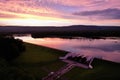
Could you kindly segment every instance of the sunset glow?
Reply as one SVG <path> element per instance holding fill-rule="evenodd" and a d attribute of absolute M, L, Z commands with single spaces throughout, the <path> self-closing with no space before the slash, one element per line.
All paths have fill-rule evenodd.
<path fill-rule="evenodd" d="M 120 26 L 120 1 L 118 0 L 0 0 L 0 25 L 11 25 L 30 26 L 58 26 L 75 25 L 111 25 Z"/>

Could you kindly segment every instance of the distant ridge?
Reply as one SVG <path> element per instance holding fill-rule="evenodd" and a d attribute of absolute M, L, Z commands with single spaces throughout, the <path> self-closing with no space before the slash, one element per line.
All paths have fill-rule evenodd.
<path fill-rule="evenodd" d="M 1 27 L 120 27 L 120 26 L 109 26 L 105 25 L 107 26 L 103 25 L 104 26 L 98 25 L 70 25 L 68 26 L 0 26 Z"/>
<path fill-rule="evenodd" d="M 47 37 L 52 36 L 85 36 L 89 37 L 90 36 L 105 36 L 109 37 L 111 36 L 120 37 L 120 25 L 119 27 L 117 26 L 95 26 L 89 25 L 91 26 L 83 25 L 73 25 L 69 26 L 63 26 L 59 27 L 53 26 L 42 26 L 38 27 L 34 26 L 28 27 L 30 26 L 4 26 L 0 27 L 0 34 L 10 35 L 15 34 L 31 34 L 35 37 L 42 37 L 49 36 Z"/>

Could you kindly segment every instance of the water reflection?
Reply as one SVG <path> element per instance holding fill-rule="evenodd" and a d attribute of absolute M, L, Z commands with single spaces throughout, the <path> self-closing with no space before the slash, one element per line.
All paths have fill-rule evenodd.
<path fill-rule="evenodd" d="M 93 56 L 100 58 L 101 58 L 112 61 L 117 62 L 119 62 L 120 64 L 120 39 L 115 38 L 101 39 L 87 39 L 83 38 L 75 39 L 69 39 L 53 38 L 40 38 L 34 39 L 29 36 L 26 37 L 26 36 L 22 37 L 17 37 L 15 38 L 20 38 L 24 40 L 26 42 L 33 43 L 39 45 L 41 45 L 49 47 L 63 50 L 71 52 L 79 53 L 81 54 Z"/>

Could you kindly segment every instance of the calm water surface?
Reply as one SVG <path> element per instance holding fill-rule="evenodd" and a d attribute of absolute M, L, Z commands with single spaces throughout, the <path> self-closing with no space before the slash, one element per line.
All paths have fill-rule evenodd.
<path fill-rule="evenodd" d="M 87 56 L 92 56 L 100 58 L 107 60 L 108 60 L 120 63 L 120 39 L 116 38 L 100 39 L 87 39 L 83 38 L 75 39 L 69 39 L 53 38 L 39 38 L 35 39 L 30 37 L 31 36 L 27 36 L 23 37 L 17 37 L 15 38 L 19 38 L 26 42 L 33 43 L 39 45 L 41 45 L 49 47 L 58 49 L 67 51 L 72 52 L 73 52 L 86 55 Z"/>

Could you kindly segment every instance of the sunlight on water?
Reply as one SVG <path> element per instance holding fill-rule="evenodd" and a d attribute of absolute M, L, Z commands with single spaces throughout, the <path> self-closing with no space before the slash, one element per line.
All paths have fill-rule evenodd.
<path fill-rule="evenodd" d="M 83 54 L 87 56 L 93 56 L 104 59 L 116 62 L 119 62 L 120 64 L 120 39 L 109 38 L 107 39 L 87 39 L 83 38 L 77 39 L 69 39 L 53 38 L 39 38 L 35 39 L 30 37 L 32 36 L 26 36 L 22 37 L 15 37 L 20 39 L 24 40 L 23 41 L 39 45 L 41 45 L 49 47 L 58 49 L 67 51 L 72 52 Z"/>

